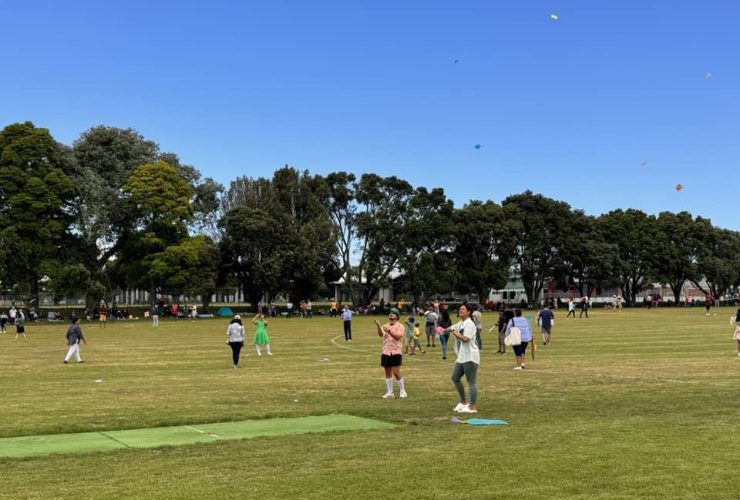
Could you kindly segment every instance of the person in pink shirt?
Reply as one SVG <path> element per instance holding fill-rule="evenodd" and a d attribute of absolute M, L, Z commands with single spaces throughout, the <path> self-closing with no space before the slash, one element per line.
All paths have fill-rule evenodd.
<path fill-rule="evenodd" d="M 385 369 L 386 389 L 386 393 L 381 397 L 384 399 L 390 399 L 394 398 L 393 385 L 394 376 L 400 389 L 399 397 L 403 399 L 407 397 L 404 380 L 401 375 L 400 370 L 402 363 L 402 343 L 405 327 L 399 322 L 400 314 L 398 309 L 392 308 L 389 314 L 389 322 L 383 325 L 377 320 L 375 322 L 378 334 L 383 340 L 383 344 L 381 358 L 381 366 Z"/>

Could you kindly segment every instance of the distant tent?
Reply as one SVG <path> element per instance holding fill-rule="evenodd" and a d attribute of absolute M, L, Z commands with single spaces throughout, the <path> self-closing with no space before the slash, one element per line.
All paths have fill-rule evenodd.
<path fill-rule="evenodd" d="M 216 313 L 217 316 L 224 317 L 230 317 L 234 314 L 231 308 L 229 307 L 220 307 Z"/>

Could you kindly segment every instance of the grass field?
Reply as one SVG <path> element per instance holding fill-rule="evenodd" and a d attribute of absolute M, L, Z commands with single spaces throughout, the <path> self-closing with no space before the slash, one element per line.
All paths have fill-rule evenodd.
<path fill-rule="evenodd" d="M 354 317 L 352 343 L 344 343 L 340 320 L 319 317 L 309 320 L 279 318 L 269 324 L 274 356 L 257 356 L 248 343 L 239 369 L 234 371 L 225 341 L 226 319 L 163 321 L 156 331 L 145 321 L 114 323 L 103 331 L 94 324 L 82 324 L 89 344 L 81 346 L 85 363 L 64 365 L 66 323 L 27 325 L 29 342 L 14 342 L 12 333 L 0 336 L 1 390 L 0 437 L 103 431 L 332 414 L 346 414 L 397 424 L 394 429 L 332 432 L 160 447 L 0 460 L 0 498 L 550 498 L 740 498 L 740 357 L 736 356 L 728 318 L 735 310 L 719 308 L 717 316 L 705 316 L 703 308 L 651 310 L 593 311 L 589 320 L 565 320 L 565 310 L 557 311 L 552 345 L 539 347 L 535 362 L 528 358 L 526 371 L 513 371 L 513 355 L 497 356 L 494 335 L 486 332 L 496 317 L 484 315 L 484 348 L 479 375 L 479 417 L 508 420 L 509 426 L 479 427 L 450 424 L 457 397 L 449 377 L 455 355 L 443 362 L 438 348 L 403 360 L 409 399 L 381 400 L 385 380 L 379 364 L 380 342 L 369 317 Z"/>

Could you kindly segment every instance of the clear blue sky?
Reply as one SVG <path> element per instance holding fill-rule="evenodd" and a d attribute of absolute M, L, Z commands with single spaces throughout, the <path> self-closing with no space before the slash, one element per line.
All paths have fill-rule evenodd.
<path fill-rule="evenodd" d="M 400 176 L 416 186 L 442 187 L 458 207 L 473 199 L 501 201 L 508 195 L 530 189 L 596 215 L 618 208 L 638 208 L 650 213 L 686 210 L 712 219 L 717 226 L 740 230 L 736 207 L 740 196 L 740 2 L 734 0 L 512 1 L 363 0 L 301 1 L 103 1 L 1 0 L 0 126 L 27 120 L 49 129 L 56 139 L 69 145 L 90 127 L 101 124 L 134 129 L 226 186 L 238 176 L 269 176 L 284 164 L 322 174 L 337 170 Z"/>

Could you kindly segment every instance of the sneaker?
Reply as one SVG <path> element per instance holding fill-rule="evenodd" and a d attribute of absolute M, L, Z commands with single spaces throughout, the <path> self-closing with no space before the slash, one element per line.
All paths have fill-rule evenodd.
<path fill-rule="evenodd" d="M 470 407 L 466 405 L 458 412 L 460 413 L 464 413 L 473 414 L 478 412 L 477 409 L 473 409 L 469 408 Z"/>
<path fill-rule="evenodd" d="M 68 364 L 68 361 L 66 360 L 63 361 L 64 364 Z"/>
<path fill-rule="evenodd" d="M 521 370 L 524 368 L 521 366 L 517 366 L 512 369 L 516 370 Z"/>
<path fill-rule="evenodd" d="M 399 398 L 404 399 L 408 398 L 407 397 L 407 393 L 405 391 L 401 391 L 399 397 Z"/>
<path fill-rule="evenodd" d="M 453 411 L 459 413 L 463 412 L 463 410 L 467 408 L 467 404 L 458 403 L 454 408 Z"/>
<path fill-rule="evenodd" d="M 395 397 L 393 393 L 387 393 L 382 396 L 383 399 L 393 399 Z"/>
<path fill-rule="evenodd" d="M 267 354 L 267 355 L 272 356 L 272 353 L 268 351 Z"/>

